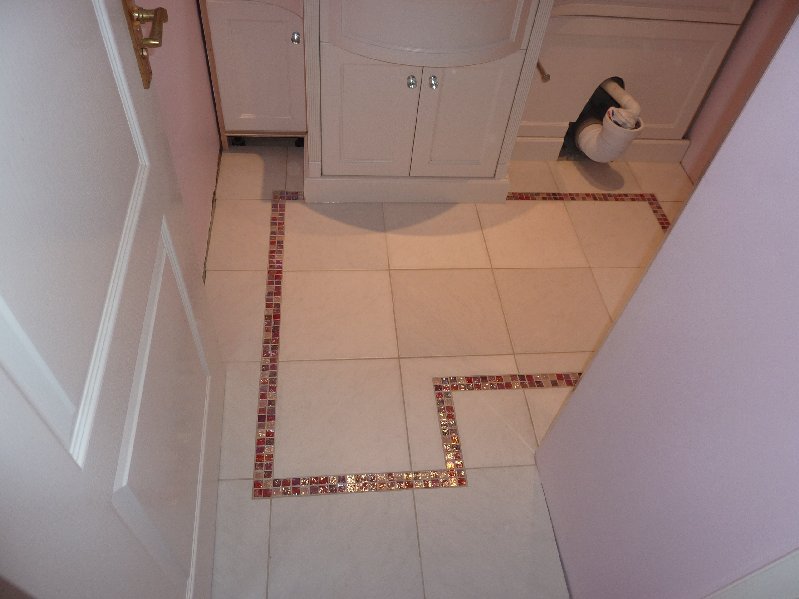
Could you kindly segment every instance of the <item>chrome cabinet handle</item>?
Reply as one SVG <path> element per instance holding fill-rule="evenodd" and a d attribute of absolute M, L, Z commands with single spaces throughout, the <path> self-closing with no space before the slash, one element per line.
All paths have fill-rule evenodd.
<path fill-rule="evenodd" d="M 435 75 L 431 75 L 429 79 L 429 82 L 430 88 L 434 90 L 438 88 L 439 84 L 439 81 L 437 76 Z"/>
<path fill-rule="evenodd" d="M 413 89 L 417 88 L 417 80 L 415 76 L 410 74 L 407 78 L 407 84 L 408 88 Z"/>
<path fill-rule="evenodd" d="M 293 32 L 291 35 L 291 43 L 297 45 L 301 43 L 301 36 L 299 32 Z"/>

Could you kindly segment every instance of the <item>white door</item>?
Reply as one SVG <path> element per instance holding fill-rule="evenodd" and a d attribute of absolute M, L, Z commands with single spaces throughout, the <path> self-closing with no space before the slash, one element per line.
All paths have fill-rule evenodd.
<path fill-rule="evenodd" d="M 160 130 L 152 91 L 142 87 L 120 0 L 74 1 L 14 0 L 3 3 L 0 37 L 0 339 L 0 575 L 37 598 L 165 598 L 209 595 L 218 461 L 219 425 L 223 381 L 205 307 L 201 279 L 193 264 L 166 141 Z"/>
<path fill-rule="evenodd" d="M 301 2 L 288 2 L 285 7 L 276 4 L 246 0 L 208 0 L 207 7 L 225 126 L 227 133 L 243 132 L 304 133 L 306 128 L 304 49 L 302 42 L 303 23 Z M 300 35 L 292 42 L 293 33 Z"/>
<path fill-rule="evenodd" d="M 487 63 L 458 67 L 424 67 L 410 175 L 415 176 L 462 177 L 493 177 L 495 172 L 525 52 L 519 51 L 501 59 Z"/>

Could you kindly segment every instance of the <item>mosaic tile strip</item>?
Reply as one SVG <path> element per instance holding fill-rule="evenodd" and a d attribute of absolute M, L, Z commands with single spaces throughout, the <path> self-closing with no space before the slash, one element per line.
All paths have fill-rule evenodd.
<path fill-rule="evenodd" d="M 647 202 L 651 209 L 662 230 L 666 231 L 670 228 L 671 224 L 655 195 L 650 193 L 573 193 L 551 192 L 538 193 L 530 192 L 508 192 L 507 201 L 528 201 L 532 200 L 547 201 L 604 201 L 627 202 Z"/>
<path fill-rule="evenodd" d="M 527 375 L 517 374 L 436 377 L 432 381 L 433 393 L 437 408 L 444 458 L 444 468 L 437 470 L 344 474 L 330 474 L 284 478 L 273 478 L 278 389 L 279 346 L 286 206 L 284 202 L 304 199 L 301 192 L 276 191 L 273 195 L 270 229 L 267 280 L 266 284 L 262 355 L 260 374 L 256 434 L 256 445 L 253 480 L 253 498 L 269 498 L 430 488 L 467 486 L 467 478 L 462 454 L 453 398 L 453 392 L 492 390 L 573 387 L 579 382 L 581 373 L 554 373 Z"/>

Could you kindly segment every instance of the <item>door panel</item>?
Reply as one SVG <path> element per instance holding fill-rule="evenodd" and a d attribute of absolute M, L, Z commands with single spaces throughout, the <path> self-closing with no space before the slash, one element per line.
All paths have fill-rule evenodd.
<path fill-rule="evenodd" d="M 120 0 L 73 3 L 67 11 L 59 2 L 6 2 L 0 25 L 0 77 L 13 83 L 0 92 L 0 134 L 9 151 L 0 154 L 0 175 L 6 194 L 0 228 L 0 365 L 0 417 L 1 539 L 0 574 L 34 597 L 209 597 L 223 375 L 210 329 L 200 274 L 194 264 L 179 193 L 152 91 L 143 89 Z M 126 491 L 141 509 L 139 519 L 120 516 L 120 500 Z M 152 531 L 156 530 L 167 553 L 155 552 Z M 122 479 L 117 476 L 121 454 L 130 465 Z M 141 397 L 135 417 L 129 412 L 131 398 Z M 126 422 L 135 424 L 135 435 L 126 435 Z M 154 267 L 163 262 L 163 273 L 154 279 Z M 169 44 L 169 23 L 164 27 L 164 43 Z"/>
<path fill-rule="evenodd" d="M 21 85 L 4 85 L 2 105 L 19 106 L 0 126 L 8 152 L 3 152 L 2 166 L 5 201 L 0 226 L 0 300 L 5 306 L 2 315 L 6 331 L 0 341 L 0 350 L 7 361 L 17 362 L 18 384 L 27 389 L 37 408 L 65 445 L 70 446 L 79 410 L 93 400 L 119 298 L 109 287 L 109 281 L 119 286 L 120 279 L 111 277 L 123 268 L 127 257 L 121 249 L 130 247 L 133 220 L 142 198 L 138 179 L 139 161 L 125 113 L 117 93 L 87 96 L 85 101 L 70 103 L 69 119 L 60 110 L 41 111 L 53 93 L 52 56 L 38 48 L 26 52 L 26 76 Z M 98 31 L 79 47 L 73 41 L 85 25 L 72 32 L 58 26 L 59 14 L 45 3 L 28 3 L 26 21 L 54 31 L 51 43 L 59 48 L 59 63 L 71 66 L 70 75 L 78 81 L 94 80 L 99 87 L 116 90 L 112 70 L 95 66 L 109 61 Z M 100 126 L 118 142 L 112 155 L 101 156 L 103 150 L 88 141 Z M 75 18 L 85 23 L 97 23 L 91 3 L 73 7 Z M 34 368 L 27 371 L 18 363 L 21 358 Z M 3 79 L 10 82 L 15 76 L 2 70 Z M 28 346 L 24 359 L 17 348 Z M 90 263 L 94 268 L 75 268 Z M 37 142 L 28 141 L 41 134 Z M 103 115 L 101 125 L 96 115 Z M 43 388 L 42 380 L 51 382 Z"/>
<path fill-rule="evenodd" d="M 439 68 L 425 67 L 423 77 L 413 154 L 411 176 L 471 177 L 493 177 L 504 137 L 509 111 L 514 98 L 524 52 L 518 52 L 503 59 L 489 63 L 462 67 Z M 430 81 L 434 75 L 438 80 L 438 87 L 433 90 Z"/>
<path fill-rule="evenodd" d="M 207 379 L 210 374 L 197 329 L 197 324 L 167 227 L 163 225 L 139 346 L 139 358 L 134 375 L 115 484 L 113 502 L 119 514 L 162 567 L 185 580 L 191 569 L 197 484 L 201 484 L 202 435 L 204 411 L 208 408 Z"/>
<path fill-rule="evenodd" d="M 322 160 L 324 175 L 362 175 L 407 176 L 409 172 L 422 68 L 390 64 L 352 54 L 328 44 L 321 44 L 322 80 Z M 408 87 L 407 79 L 411 74 L 417 78 L 417 86 L 412 89 Z"/>

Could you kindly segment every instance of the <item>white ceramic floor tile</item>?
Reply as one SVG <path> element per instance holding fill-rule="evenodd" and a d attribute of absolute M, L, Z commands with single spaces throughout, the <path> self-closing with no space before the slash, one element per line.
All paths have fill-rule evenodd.
<path fill-rule="evenodd" d="M 539 444 L 542 442 L 551 425 L 563 404 L 571 393 L 573 389 L 565 388 L 546 388 L 542 389 L 528 389 L 524 391 L 532 417 L 536 437 Z"/>
<path fill-rule="evenodd" d="M 409 470 L 410 463 L 398 359 L 390 360 L 342 360 L 318 362 L 283 362 L 279 368 L 279 396 L 275 437 L 275 476 L 279 478 Z"/>
<path fill-rule="evenodd" d="M 645 266 L 657 250 L 663 238 L 663 232 L 647 202 L 588 202 L 569 202 L 566 206 L 583 249 L 590 265 L 594 267 L 634 267 Z"/>
<path fill-rule="evenodd" d="M 388 268 L 388 262 L 383 220 L 383 210 L 381 204 L 307 204 L 303 202 L 287 202 L 286 212 L 284 269 L 289 270 L 376 270 Z"/>
<path fill-rule="evenodd" d="M 281 360 L 307 360 L 397 357 L 397 346 L 388 271 L 316 271 L 312 272 L 289 272 L 284 274 L 280 356 Z"/>
<path fill-rule="evenodd" d="M 687 201 L 693 191 L 693 184 L 679 163 L 641 162 L 630 162 L 629 165 L 643 192 L 655 194 L 660 202 L 682 202 Z"/>
<path fill-rule="evenodd" d="M 385 204 L 384 208 L 390 263 L 392 269 L 453 268 L 489 268 L 490 264 L 476 209 L 473 204 Z"/>
<path fill-rule="evenodd" d="M 215 208 L 206 268 L 210 270 L 259 270 L 266 271 L 268 264 L 269 236 L 270 232 L 271 201 L 230 200 L 223 202 L 218 202 Z"/>
<path fill-rule="evenodd" d="M 515 201 L 499 205 L 481 204 L 478 208 L 493 268 L 534 268 L 588 266 L 587 262 L 563 202 L 549 201 Z"/>
<path fill-rule="evenodd" d="M 216 192 L 216 198 L 221 201 L 235 199 L 262 199 L 271 200 L 275 190 L 284 190 L 286 186 L 286 147 L 265 146 L 265 147 L 247 148 L 222 154 Z"/>
<path fill-rule="evenodd" d="M 463 391 L 454 393 L 454 403 L 465 466 L 469 468 L 533 465 L 536 445 L 535 435 L 528 407 L 522 390 L 494 390 L 492 391 Z"/>
<path fill-rule="evenodd" d="M 206 278 L 206 289 L 218 337 L 220 352 L 223 362 L 235 362 L 259 361 L 261 357 L 263 337 L 265 273 L 253 271 L 208 271 Z"/>
<path fill-rule="evenodd" d="M 637 193 L 642 191 L 629 166 L 625 162 L 599 163 L 588 161 L 559 161 L 549 163 L 559 188 L 560 192 L 570 192 Z"/>
<path fill-rule="evenodd" d="M 553 192 L 558 191 L 557 184 L 553 176 L 548 163 L 541 161 L 511 161 L 509 167 L 510 190 L 517 192 Z"/>
<path fill-rule="evenodd" d="M 433 377 L 505 374 L 515 373 L 515 364 L 512 356 L 464 356 L 448 358 L 406 358 L 401 360 L 403 390 L 412 464 L 414 470 L 439 469 L 444 466 L 444 457 L 432 382 Z"/>
<path fill-rule="evenodd" d="M 681 214 L 686 204 L 683 202 L 660 202 L 662 208 L 670 222 L 673 225 L 677 220 Z"/>
<path fill-rule="evenodd" d="M 228 363 L 226 367 L 226 379 L 223 422 L 221 461 L 219 479 L 248 479 L 252 477 L 255 448 L 255 420 L 257 411 L 260 364 L 256 362 Z"/>
<path fill-rule="evenodd" d="M 285 189 L 288 191 L 302 191 L 304 187 L 304 148 L 292 145 L 287 148 L 287 164 L 286 185 Z"/>
<path fill-rule="evenodd" d="M 286 598 L 306 598 L 347 599 L 351 598 L 422 599 L 423 594 L 413 495 L 407 492 L 392 492 L 298 498 L 273 501 L 269 578 L 269 597 L 273 599 Z"/>
<path fill-rule="evenodd" d="M 462 355 L 484 355 L 508 353 L 512 351 L 493 277 L 490 270 L 463 270 L 396 270 L 391 272 L 391 277 L 400 354 L 404 357 Z"/>
<path fill-rule="evenodd" d="M 593 354 L 592 352 L 565 352 L 559 353 L 517 354 L 515 357 L 519 373 L 524 374 L 531 374 L 565 372 L 584 372 Z"/>
<path fill-rule="evenodd" d="M 495 270 L 495 273 L 504 311 L 516 353 L 539 353 L 593 351 L 604 336 L 610 324 L 609 317 L 590 270 L 586 268 L 564 269 Z"/>
<path fill-rule="evenodd" d="M 594 268 L 593 271 L 595 279 L 606 306 L 613 320 L 616 320 L 634 291 L 643 273 L 643 269 L 639 268 Z"/>
<path fill-rule="evenodd" d="M 214 599 L 265 599 L 267 587 L 267 572 L 270 501 L 253 501 L 251 497 L 252 481 L 221 481 L 219 489 L 216 526 L 216 532 L 212 595 Z"/>
<path fill-rule="evenodd" d="M 414 491 L 419 525 L 419 536 L 424 576 L 426 599 L 479 598 L 528 598 L 567 599 L 568 594 L 548 513 L 538 476 L 534 467 L 516 467 L 468 470 L 468 487 L 437 492 Z"/>

